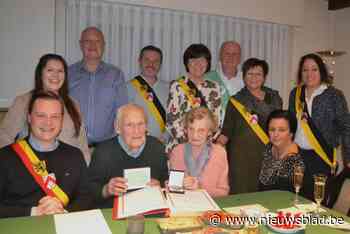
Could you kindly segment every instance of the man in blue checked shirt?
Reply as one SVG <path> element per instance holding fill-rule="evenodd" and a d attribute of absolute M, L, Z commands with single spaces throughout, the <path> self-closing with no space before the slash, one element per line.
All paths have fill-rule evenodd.
<path fill-rule="evenodd" d="M 97 27 L 89 27 L 81 32 L 80 46 L 83 56 L 82 60 L 70 66 L 68 71 L 70 95 L 79 103 L 87 131 L 89 147 L 94 147 L 97 143 L 115 136 L 113 125 L 117 109 L 128 102 L 127 90 L 123 72 L 118 68 L 111 64 L 105 63 L 102 59 L 105 43 L 103 34 Z"/>

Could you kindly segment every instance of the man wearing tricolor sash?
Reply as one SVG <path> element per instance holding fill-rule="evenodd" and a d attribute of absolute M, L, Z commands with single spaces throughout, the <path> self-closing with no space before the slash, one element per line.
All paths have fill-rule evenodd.
<path fill-rule="evenodd" d="M 30 127 L 30 135 L 26 138 L 0 149 L 0 217 L 35 216 L 54 214 L 85 209 L 89 208 L 91 201 L 88 191 L 86 172 L 87 171 L 82 152 L 77 148 L 64 143 L 56 139 L 62 128 L 62 122 L 64 113 L 63 102 L 61 98 L 51 91 L 43 92 L 34 93 L 28 107 L 28 124 Z"/>
<path fill-rule="evenodd" d="M 163 56 L 161 50 L 154 46 L 150 45 L 143 48 L 140 53 L 138 62 L 140 66 L 141 74 L 135 77 L 127 83 L 129 101 L 141 106 L 145 110 L 148 120 L 148 134 L 156 137 L 163 142 L 167 141 L 168 135 L 165 128 L 166 120 L 165 106 L 169 91 L 169 84 L 166 82 L 158 78 L 158 74 L 162 63 Z"/>

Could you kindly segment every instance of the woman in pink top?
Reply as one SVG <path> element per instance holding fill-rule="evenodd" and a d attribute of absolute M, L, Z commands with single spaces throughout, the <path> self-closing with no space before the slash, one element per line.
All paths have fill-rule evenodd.
<path fill-rule="evenodd" d="M 228 176 L 228 170 L 227 155 L 225 150 L 222 146 L 211 143 L 210 137 L 216 130 L 216 120 L 213 114 L 205 107 L 199 107 L 192 110 L 185 115 L 184 123 L 184 127 L 187 137 L 187 143 L 181 144 L 176 146 L 169 155 L 170 159 L 170 168 L 176 170 L 181 170 L 185 171 L 184 188 L 190 190 L 202 188 L 204 189 L 213 197 L 225 196 L 229 193 Z"/>

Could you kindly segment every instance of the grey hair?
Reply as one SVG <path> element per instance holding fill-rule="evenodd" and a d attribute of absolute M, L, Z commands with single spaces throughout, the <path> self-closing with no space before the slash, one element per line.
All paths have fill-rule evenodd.
<path fill-rule="evenodd" d="M 94 26 L 90 26 L 86 28 L 81 32 L 80 40 L 82 40 L 83 34 L 90 30 L 93 30 L 99 33 L 101 36 L 103 40 L 103 43 L 105 43 L 104 35 L 102 31 L 98 28 Z"/>
<path fill-rule="evenodd" d="M 241 51 L 241 47 L 240 45 L 237 41 L 231 40 L 227 41 L 224 41 L 221 45 L 219 52 L 219 56 L 221 56 L 222 51 L 225 45 L 226 46 L 228 44 L 232 44 L 237 45 L 240 49 Z"/>
<path fill-rule="evenodd" d="M 148 124 L 148 119 L 144 109 L 140 106 L 136 104 L 132 103 L 129 103 L 124 105 L 119 108 L 118 108 L 115 119 L 114 125 L 116 132 L 118 128 L 119 128 L 123 118 L 124 118 L 125 115 L 127 115 L 127 112 L 132 109 L 140 111 L 143 114 L 146 125 Z"/>

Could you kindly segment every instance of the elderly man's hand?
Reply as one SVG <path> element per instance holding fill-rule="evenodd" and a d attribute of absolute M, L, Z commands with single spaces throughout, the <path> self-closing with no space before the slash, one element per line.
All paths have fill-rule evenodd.
<path fill-rule="evenodd" d="M 147 184 L 148 186 L 155 187 L 161 187 L 160 182 L 156 179 L 151 178 L 151 181 L 148 183 Z"/>
<path fill-rule="evenodd" d="M 41 215 L 48 215 L 60 213 L 64 213 L 65 211 L 63 205 L 56 197 L 46 196 L 41 199 L 40 199 L 37 207 L 36 208 L 36 215 L 40 216 Z"/>
<path fill-rule="evenodd" d="M 198 189 L 200 186 L 199 187 L 199 182 L 197 178 L 195 177 L 190 176 L 186 176 L 184 179 L 184 185 L 185 189 L 192 190 Z"/>
<path fill-rule="evenodd" d="M 102 193 L 103 197 L 107 198 L 111 196 L 117 195 L 119 193 L 125 193 L 127 190 L 127 181 L 125 178 L 121 177 L 113 177 L 115 178 L 111 178 L 109 182 L 104 187 L 102 191 Z"/>

